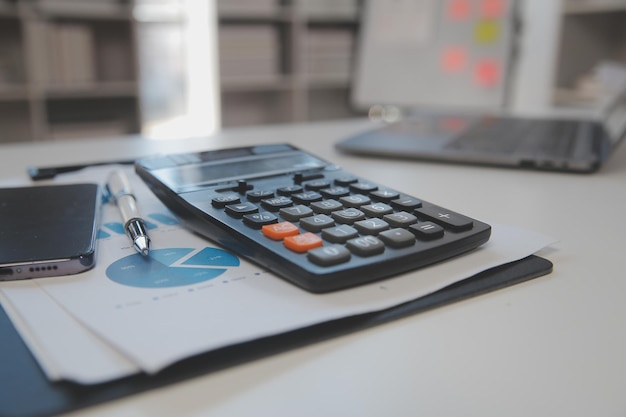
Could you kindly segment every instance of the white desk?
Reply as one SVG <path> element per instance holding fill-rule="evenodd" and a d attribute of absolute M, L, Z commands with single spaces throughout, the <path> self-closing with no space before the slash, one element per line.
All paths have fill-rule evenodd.
<path fill-rule="evenodd" d="M 540 231 L 560 239 L 559 244 L 541 254 L 554 262 L 554 273 L 529 282 L 381 326 L 250 363 L 160 389 L 118 400 L 72 414 L 78 416 L 138 416 L 155 417 L 219 415 L 224 416 L 495 416 L 626 416 L 626 275 L 623 268 L 626 250 L 626 145 L 622 147 L 605 168 L 591 176 L 358 158 L 341 155 L 333 149 L 334 141 L 371 126 L 362 120 L 333 123 L 225 131 L 212 138 L 164 142 L 122 139 L 1 146 L 0 179 L 26 174 L 27 165 L 49 166 L 144 156 L 160 152 L 177 152 L 270 142 L 291 142 L 322 157 L 343 165 L 346 169 L 488 222 L 509 224 Z"/>

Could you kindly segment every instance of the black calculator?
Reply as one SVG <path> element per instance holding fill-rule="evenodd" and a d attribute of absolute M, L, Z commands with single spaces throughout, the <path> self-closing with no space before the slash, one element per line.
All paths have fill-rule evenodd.
<path fill-rule="evenodd" d="M 163 203 L 190 229 L 308 291 L 320 293 L 343 289 L 375 281 L 441 261 L 469 251 L 488 241 L 491 231 L 489 225 L 346 171 L 305 151 L 288 144 L 267 145 L 158 156 L 139 160 L 135 164 L 136 172 Z"/>

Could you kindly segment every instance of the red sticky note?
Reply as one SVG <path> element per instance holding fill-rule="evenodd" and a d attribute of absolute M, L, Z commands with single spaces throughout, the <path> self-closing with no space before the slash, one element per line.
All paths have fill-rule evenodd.
<path fill-rule="evenodd" d="M 500 83 L 501 75 L 501 65 L 498 61 L 491 59 L 484 59 L 477 62 L 474 69 L 474 79 L 477 84 L 484 87 L 491 87 L 495 86 Z"/>
<path fill-rule="evenodd" d="M 504 0 L 482 0 L 479 8 L 480 16 L 484 18 L 488 18 L 495 19 L 502 17 L 504 13 L 506 5 Z"/>
<path fill-rule="evenodd" d="M 469 0 L 451 0 L 447 5 L 447 17 L 452 20 L 457 21 L 464 20 L 468 18 L 470 14 L 471 5 Z"/>
<path fill-rule="evenodd" d="M 452 73 L 456 73 L 462 71 L 467 64 L 467 52 L 464 47 L 454 46 L 444 47 L 441 57 L 441 65 L 442 69 L 446 72 Z"/>

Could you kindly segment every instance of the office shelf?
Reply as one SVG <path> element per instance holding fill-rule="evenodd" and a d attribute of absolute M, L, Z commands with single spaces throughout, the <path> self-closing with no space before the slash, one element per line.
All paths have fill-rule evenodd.
<path fill-rule="evenodd" d="M 350 105 L 349 96 L 351 68 L 356 36 L 358 31 L 360 0 L 335 1 L 309 0 L 217 0 L 222 116 L 222 125 L 226 127 L 256 124 L 301 122 L 354 116 L 358 114 Z"/>
<path fill-rule="evenodd" d="M 66 0 L 0 0 L 0 126 L 0 142 L 47 140 L 63 137 L 62 132 L 72 130 L 72 136 L 97 136 L 132 133 L 138 132 L 141 126 L 136 65 L 135 23 L 132 16 L 131 0 L 72 1 Z M 109 111 L 112 105 L 117 107 L 117 111 Z"/>

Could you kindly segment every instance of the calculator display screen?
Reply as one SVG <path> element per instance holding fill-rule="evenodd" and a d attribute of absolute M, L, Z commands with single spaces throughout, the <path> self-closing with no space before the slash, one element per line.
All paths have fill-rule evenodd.
<path fill-rule="evenodd" d="M 169 187 L 179 191 L 197 186 L 249 178 L 280 174 L 325 167 L 327 163 L 303 152 L 290 152 L 285 153 L 251 156 L 206 162 L 202 162 L 153 170 L 153 174 Z"/>

